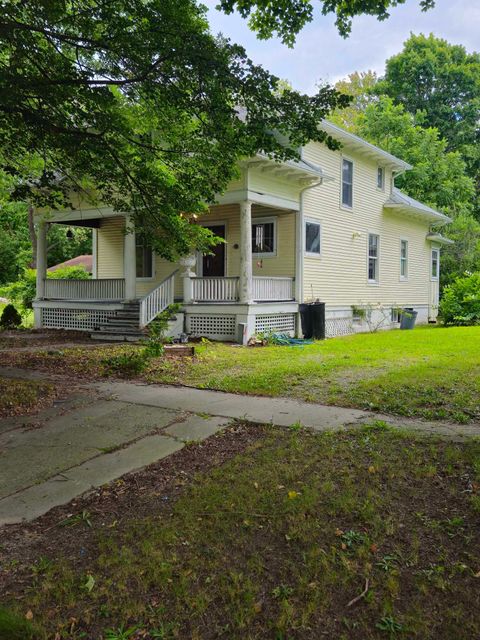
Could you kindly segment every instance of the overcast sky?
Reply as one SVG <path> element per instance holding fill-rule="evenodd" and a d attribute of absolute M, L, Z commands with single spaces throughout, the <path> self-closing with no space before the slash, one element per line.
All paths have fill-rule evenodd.
<path fill-rule="evenodd" d="M 480 0 L 436 0 L 436 8 L 425 13 L 420 11 L 418 0 L 407 0 L 405 4 L 391 10 L 391 17 L 382 23 L 371 17 L 363 16 L 354 19 L 352 33 L 346 40 L 339 36 L 334 25 L 334 17 L 324 17 L 317 11 L 315 21 L 302 30 L 293 49 L 284 46 L 277 38 L 266 41 L 257 40 L 254 33 L 249 30 L 245 21 L 237 15 L 227 16 L 215 10 L 216 0 L 202 0 L 209 8 L 209 19 L 213 34 L 221 32 L 232 40 L 244 46 L 254 62 L 261 64 L 274 74 L 291 82 L 295 89 L 311 93 L 315 91 L 316 84 L 321 80 L 333 83 L 354 71 L 376 70 L 381 75 L 387 58 L 401 50 L 403 42 L 409 37 L 410 32 L 427 34 L 431 32 L 453 43 L 462 44 L 470 51 L 480 51 Z"/>

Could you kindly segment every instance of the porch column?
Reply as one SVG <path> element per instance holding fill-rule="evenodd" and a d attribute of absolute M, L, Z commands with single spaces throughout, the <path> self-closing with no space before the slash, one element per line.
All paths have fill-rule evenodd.
<path fill-rule="evenodd" d="M 124 243 L 124 268 L 125 290 L 125 300 L 134 300 L 136 297 L 136 246 L 134 226 L 130 216 L 127 216 L 125 222 L 126 225 Z"/>
<path fill-rule="evenodd" d="M 252 229 L 251 209 L 252 203 L 248 200 L 240 203 L 240 258 L 239 299 L 240 303 L 249 304 L 253 301 L 252 255 Z"/>
<path fill-rule="evenodd" d="M 37 235 L 36 262 L 36 299 L 41 301 L 45 296 L 45 280 L 47 272 L 47 223 L 43 221 L 38 222 Z"/>

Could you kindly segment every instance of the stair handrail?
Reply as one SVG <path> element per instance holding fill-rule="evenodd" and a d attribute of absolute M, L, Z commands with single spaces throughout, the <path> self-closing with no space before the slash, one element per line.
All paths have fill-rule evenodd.
<path fill-rule="evenodd" d="M 163 311 L 174 302 L 174 278 L 179 270 L 177 269 L 164 279 L 149 292 L 140 299 L 140 307 L 139 311 L 140 327 L 142 328 L 148 325 L 157 315 Z"/>

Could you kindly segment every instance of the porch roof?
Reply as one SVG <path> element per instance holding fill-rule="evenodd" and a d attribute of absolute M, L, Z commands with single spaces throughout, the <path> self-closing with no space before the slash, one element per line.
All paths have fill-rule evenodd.
<path fill-rule="evenodd" d="M 423 218 L 431 222 L 442 225 L 450 223 L 452 221 L 449 217 L 418 201 L 397 189 L 393 188 L 390 198 L 385 202 L 384 207 L 388 209 L 395 209 L 401 212 Z"/>

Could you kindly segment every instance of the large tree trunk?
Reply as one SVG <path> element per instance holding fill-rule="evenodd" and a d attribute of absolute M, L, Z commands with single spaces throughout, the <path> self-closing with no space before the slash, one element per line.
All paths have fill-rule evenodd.
<path fill-rule="evenodd" d="M 28 223 L 30 239 L 32 247 L 32 262 L 31 267 L 35 270 L 37 263 L 37 237 L 35 229 L 34 220 L 34 208 L 30 205 L 28 208 Z"/>

